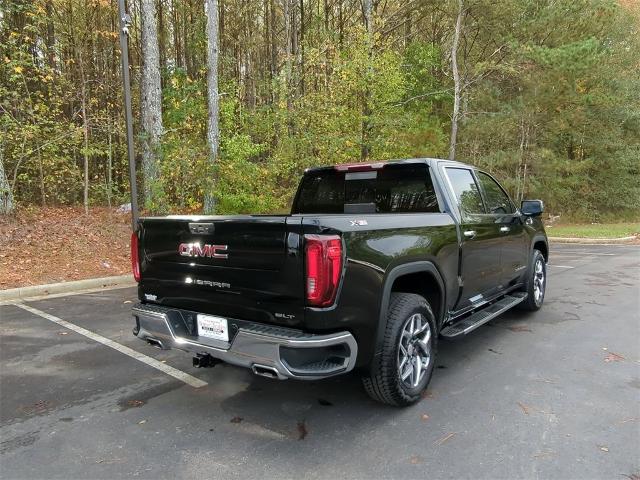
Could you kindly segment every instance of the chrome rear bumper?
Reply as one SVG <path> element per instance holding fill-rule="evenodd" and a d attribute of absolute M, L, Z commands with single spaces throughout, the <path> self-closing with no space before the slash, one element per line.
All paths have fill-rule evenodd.
<path fill-rule="evenodd" d="M 231 364 L 252 369 L 256 373 L 270 371 L 280 379 L 292 378 L 314 380 L 346 373 L 354 368 L 357 355 L 357 344 L 350 332 L 342 332 L 325 335 L 307 334 L 302 331 L 228 318 L 230 337 L 229 342 L 197 336 L 197 313 L 189 311 L 147 304 L 136 304 L 131 311 L 136 320 L 136 325 L 133 331 L 137 337 L 163 349 L 175 348 L 198 355 L 208 355 Z"/>

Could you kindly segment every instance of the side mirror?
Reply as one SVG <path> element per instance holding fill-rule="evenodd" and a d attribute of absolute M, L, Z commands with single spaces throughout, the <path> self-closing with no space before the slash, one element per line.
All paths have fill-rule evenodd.
<path fill-rule="evenodd" d="M 532 217 L 539 216 L 543 213 L 544 208 L 542 200 L 524 200 L 521 204 L 521 211 L 524 215 Z"/>

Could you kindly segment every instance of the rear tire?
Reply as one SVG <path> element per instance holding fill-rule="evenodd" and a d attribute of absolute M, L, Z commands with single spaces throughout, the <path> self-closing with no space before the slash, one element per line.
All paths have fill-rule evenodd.
<path fill-rule="evenodd" d="M 547 279 L 546 272 L 546 263 L 543 254 L 538 250 L 533 250 L 523 291 L 527 292 L 527 298 L 517 306 L 520 310 L 529 311 L 536 311 L 541 308 L 544 300 Z"/>
<path fill-rule="evenodd" d="M 377 401 L 394 406 L 407 406 L 417 402 L 430 381 L 434 368 L 437 349 L 437 334 L 435 318 L 428 302 L 421 295 L 405 293 L 392 293 L 388 310 L 382 350 L 375 373 L 363 378 L 363 385 L 370 397 Z"/>

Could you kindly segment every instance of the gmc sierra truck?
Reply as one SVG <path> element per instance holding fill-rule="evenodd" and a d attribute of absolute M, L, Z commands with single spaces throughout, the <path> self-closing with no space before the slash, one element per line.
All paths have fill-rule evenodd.
<path fill-rule="evenodd" d="M 303 175 L 289 215 L 172 216 L 141 219 L 131 241 L 132 267 L 138 286 L 139 303 L 133 307 L 135 336 L 162 349 L 176 348 L 192 353 L 194 367 L 210 367 L 222 362 L 251 369 L 255 374 L 276 379 L 317 380 L 357 370 L 362 376 L 365 389 L 373 399 L 400 407 L 416 402 L 432 377 L 439 337 L 461 337 L 515 306 L 532 312 L 541 308 L 545 294 L 548 241 L 540 218 L 543 208 L 541 200 L 524 200 L 519 209 L 491 175 L 470 165 L 437 159 L 411 159 L 387 162 L 351 164 L 309 169 Z"/>

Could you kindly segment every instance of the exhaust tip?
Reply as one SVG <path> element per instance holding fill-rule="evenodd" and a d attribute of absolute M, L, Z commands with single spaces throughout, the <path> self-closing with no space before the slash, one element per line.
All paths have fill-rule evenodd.
<path fill-rule="evenodd" d="M 158 340 L 151 338 L 146 338 L 147 343 L 152 346 L 163 350 L 165 349 L 162 343 Z"/>
<path fill-rule="evenodd" d="M 256 364 L 255 363 L 252 367 L 253 373 L 257 375 L 273 379 L 285 379 L 277 370 L 275 367 L 268 366 Z"/>

